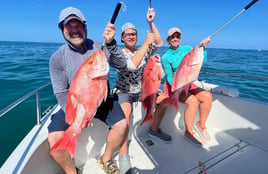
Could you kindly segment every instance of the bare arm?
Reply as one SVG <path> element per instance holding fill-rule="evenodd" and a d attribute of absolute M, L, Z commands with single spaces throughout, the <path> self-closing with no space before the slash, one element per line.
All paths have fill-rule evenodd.
<path fill-rule="evenodd" d="M 150 34 L 147 30 L 147 34 L 145 42 L 143 44 L 133 56 L 132 56 L 131 60 L 136 68 L 139 66 L 143 58 L 149 47 L 149 45 L 153 43 L 154 41 L 154 36 L 151 32 Z"/>
<path fill-rule="evenodd" d="M 131 58 L 132 61 L 136 68 L 137 67 L 140 65 L 140 64 L 144 56 L 150 45 L 150 44 L 154 43 L 159 46 L 163 43 L 162 42 L 160 34 L 157 28 L 154 23 L 155 14 L 155 10 L 152 8 L 148 8 L 148 11 L 146 15 L 147 21 L 151 30 L 151 32 L 150 34 L 147 30 L 147 35 L 146 39 L 144 43 L 139 49 L 135 55 Z"/>
<path fill-rule="evenodd" d="M 210 37 L 206 37 L 208 38 L 203 39 L 200 43 L 199 47 L 204 47 L 208 45 L 210 41 Z"/>
<path fill-rule="evenodd" d="M 151 31 L 154 35 L 155 39 L 155 41 L 154 41 L 157 46 L 158 44 L 158 46 L 162 44 L 161 36 L 155 24 L 154 25 L 155 11 L 153 8 L 149 8 L 147 14 L 147 21 L 151 30 Z"/>
<path fill-rule="evenodd" d="M 114 25 L 109 22 L 105 28 L 103 34 L 104 39 L 105 37 L 106 47 L 109 53 L 108 60 L 109 64 L 113 67 L 118 69 L 125 68 L 127 65 L 127 61 L 122 51 L 117 44 L 115 39 L 114 39 L 116 32 Z"/>

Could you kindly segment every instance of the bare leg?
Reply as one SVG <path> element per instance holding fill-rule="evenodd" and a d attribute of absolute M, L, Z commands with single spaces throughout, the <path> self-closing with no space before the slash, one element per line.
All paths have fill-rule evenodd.
<path fill-rule="evenodd" d="M 121 145 L 119 155 L 119 165 L 120 173 L 126 173 L 131 170 L 130 157 L 129 159 L 128 150 L 128 146 L 127 142 L 128 138 L 129 130 L 130 119 L 132 107 L 131 103 L 125 102 L 120 105 L 124 113 L 126 120 L 125 118 L 126 128 L 124 130 L 123 140 L 119 141 L 123 143 L 119 144 Z M 117 130 L 122 132 L 122 129 L 119 129 Z"/>
<path fill-rule="evenodd" d="M 166 111 L 168 107 L 168 105 L 166 105 L 166 102 L 168 98 L 168 95 L 164 94 L 165 93 L 160 93 L 158 97 L 157 98 L 156 103 L 156 107 L 154 113 L 153 121 L 150 129 L 149 130 L 149 136 L 153 137 L 157 137 L 159 139 L 163 142 L 167 143 L 171 143 L 172 141 L 172 137 L 164 132 L 159 128 L 162 120 L 165 115 Z"/>
<path fill-rule="evenodd" d="M 65 172 L 67 174 L 76 174 L 76 171 L 74 162 L 69 153 L 65 150 L 58 150 L 54 152 L 51 155 L 56 162 L 60 165 Z M 60 131 L 58 132 L 54 132 L 49 134 L 48 136 L 48 140 L 50 147 L 51 148 L 63 135 L 64 131 Z"/>
<path fill-rule="evenodd" d="M 151 129 L 156 132 L 157 131 L 164 116 L 167 109 L 168 105 L 165 105 L 165 103 L 167 99 L 163 99 L 165 100 L 160 101 L 160 103 L 156 105 L 156 106 L 154 114 L 154 118 L 152 124 Z"/>
<path fill-rule="evenodd" d="M 193 125 L 195 117 L 199 104 L 199 103 L 196 97 L 190 93 L 187 94 L 187 97 L 185 93 L 181 93 L 183 94 L 180 97 L 180 101 L 186 104 L 187 105 L 184 114 L 185 126 L 187 131 L 191 134 L 193 134 Z"/>
<path fill-rule="evenodd" d="M 112 157 L 112 156 L 117 147 L 121 144 L 125 136 L 126 130 L 128 126 L 127 127 L 127 123 L 125 119 L 123 119 L 115 124 L 110 130 L 107 136 L 107 139 L 105 151 L 102 158 L 103 162 L 105 163 L 113 158 Z"/>
<path fill-rule="evenodd" d="M 196 96 L 200 103 L 199 108 L 200 119 L 197 123 L 198 126 L 203 129 L 206 128 L 206 122 L 210 111 L 212 106 L 212 97 L 211 93 L 200 88 L 196 91 L 194 91 L 195 96 Z"/>
<path fill-rule="evenodd" d="M 127 128 L 126 135 L 121 147 L 120 148 L 120 153 L 121 155 L 128 154 L 128 150 L 127 143 L 129 130 L 130 118 L 132 107 L 130 103 L 126 102 L 124 103 L 122 103 L 121 106 L 122 109 L 126 118 L 127 124 L 128 125 Z"/>

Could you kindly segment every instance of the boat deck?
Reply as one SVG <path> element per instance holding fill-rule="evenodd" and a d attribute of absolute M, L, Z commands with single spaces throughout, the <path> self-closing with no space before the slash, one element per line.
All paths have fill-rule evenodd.
<path fill-rule="evenodd" d="M 196 146 L 184 139 L 184 129 L 183 114 L 185 106 L 181 103 L 178 112 L 171 107 L 168 108 L 166 115 L 162 121 L 160 126 L 162 130 L 172 136 L 173 140 L 169 145 L 148 135 L 148 131 L 151 123 L 146 123 L 140 127 L 144 114 L 141 104 L 134 104 L 134 116 L 131 117 L 130 129 L 128 138 L 129 146 L 129 153 L 133 171 L 134 174 L 176 174 L 185 173 L 189 174 L 206 173 L 220 174 L 231 173 L 251 173 L 266 174 L 268 170 L 268 140 L 265 136 L 268 132 L 268 121 L 267 117 L 268 105 L 255 102 L 254 103 L 243 100 L 218 95 L 214 95 L 213 107 L 207 123 L 208 131 L 212 137 L 211 141 L 207 142 L 201 147 Z M 40 174 L 55 173 L 59 174 L 64 173 L 49 154 L 49 148 L 47 140 L 47 127 L 50 121 L 50 112 L 47 118 L 45 116 L 41 125 L 36 125 L 11 155 L 4 166 L 0 168 L 0 173 L 9 173 L 36 174 L 36 170 Z M 78 142 L 74 159 L 76 166 L 82 170 L 82 173 L 99 174 L 105 173 L 97 166 L 97 159 L 104 152 L 106 139 L 108 128 L 104 123 L 97 119 L 93 119 L 89 128 L 85 128 L 79 135 Z M 114 155 L 114 158 L 118 164 L 119 148 Z M 58 107 L 51 112 L 55 112 L 59 107 Z"/>
<path fill-rule="evenodd" d="M 129 150 L 130 158 L 133 169 L 133 173 L 138 174 L 157 174 L 192 173 L 216 173 L 267 173 L 264 171 L 268 171 L 268 152 L 237 138 L 231 136 L 224 132 L 213 129 L 209 131 L 212 138 L 211 141 L 205 143 L 204 147 L 199 147 L 192 144 L 184 139 L 183 132 L 179 130 L 175 131 L 169 130 L 164 130 L 173 137 L 173 142 L 169 144 L 163 142 L 158 139 L 152 138 L 146 132 L 135 136 L 135 131 L 132 139 L 129 143 Z M 93 173 L 100 174 L 104 172 L 97 166 L 97 157 L 95 159 L 88 161 L 83 168 L 83 173 Z M 115 157 L 118 164 L 118 151 Z M 261 168 L 262 172 L 257 169 Z"/>
<path fill-rule="evenodd" d="M 268 150 L 241 138 L 243 134 L 239 134 L 239 129 L 236 137 L 235 129 L 227 130 L 219 129 L 212 127 L 213 123 L 215 126 L 215 120 L 210 119 L 214 122 L 207 127 L 212 139 L 204 144 L 203 147 L 198 147 L 187 141 L 184 137 L 184 129 L 183 114 L 185 105 L 181 104 L 178 113 L 174 114 L 175 111 L 172 107 L 167 110 L 166 115 L 161 123 L 161 129 L 173 137 L 172 143 L 168 144 L 163 142 L 157 138 L 153 138 L 148 135 L 148 131 L 151 123 L 145 123 L 144 125 L 140 126 L 145 111 L 141 109 L 141 103 L 134 105 L 134 110 L 135 116 L 132 116 L 129 135 L 129 153 L 133 171 L 134 174 L 163 174 L 186 173 L 191 174 L 202 173 L 259 173 L 266 173 L 268 170 Z M 104 149 L 103 145 L 100 151 L 97 147 L 102 145 L 95 144 L 90 148 L 91 154 L 85 158 L 92 160 L 87 160 L 86 165 L 80 166 L 84 173 L 102 174 L 103 172 L 97 165 L 97 159 Z M 103 132 L 105 125 L 98 120 L 94 120 L 93 123 L 94 131 Z M 232 117 L 233 112 L 224 112 L 226 117 Z M 76 150 L 77 155 L 81 159 L 83 152 L 81 153 L 79 149 Z M 104 144 L 106 134 L 105 130 L 103 135 L 98 134 L 103 140 Z M 118 165 L 118 151 L 117 151 L 114 158 Z M 210 115 L 211 119 L 219 115 Z M 81 139 L 87 139 L 88 135 L 85 134 L 85 138 L 78 138 Z M 87 141 L 92 141 L 97 137 L 91 137 L 93 138 Z M 214 109 L 211 114 L 217 114 Z M 79 166 L 78 158 L 75 163 Z M 235 124 L 235 120 L 232 124 L 230 121 L 230 125 Z M 221 121 L 219 116 L 217 121 Z"/>

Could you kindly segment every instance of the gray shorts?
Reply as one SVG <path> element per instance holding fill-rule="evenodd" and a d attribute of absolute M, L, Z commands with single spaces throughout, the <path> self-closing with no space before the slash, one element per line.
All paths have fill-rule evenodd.
<path fill-rule="evenodd" d="M 132 93 L 125 93 L 119 92 L 117 93 L 118 97 L 118 101 L 120 105 L 121 104 L 127 102 L 132 103 L 136 102 L 141 101 L 141 94 L 139 93 L 136 94 Z"/>
<path fill-rule="evenodd" d="M 114 99 L 114 97 L 110 96 L 108 97 L 107 97 L 106 101 L 102 103 L 100 107 L 98 108 L 95 116 L 93 117 L 99 119 L 105 123 L 110 127 L 111 127 L 116 123 L 121 120 L 125 118 L 124 114 L 117 100 Z M 48 127 L 48 131 L 49 133 L 59 131 L 65 131 L 69 126 L 65 121 L 65 114 L 63 110 L 61 109 L 51 117 L 51 122 Z"/>

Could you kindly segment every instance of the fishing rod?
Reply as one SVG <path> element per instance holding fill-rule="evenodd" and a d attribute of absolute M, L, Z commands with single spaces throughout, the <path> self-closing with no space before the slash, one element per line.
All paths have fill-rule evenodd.
<path fill-rule="evenodd" d="M 114 24 L 119 12 L 119 11 L 122 6 L 123 11 L 126 11 L 126 6 L 124 2 L 118 2 L 115 8 L 112 16 L 110 20 L 110 23 L 113 24 Z M 104 39 L 102 46 L 103 48 L 105 44 L 105 40 Z"/>
<path fill-rule="evenodd" d="M 245 6 L 243 10 L 242 10 L 236 15 L 227 22 L 213 34 L 210 36 L 210 40 L 211 39 L 217 34 L 225 28 L 237 18 L 248 9 L 258 1 L 259 0 L 255 0 L 251 1 L 247 6 Z"/>
<path fill-rule="evenodd" d="M 110 23 L 114 24 L 117 17 L 120 9 L 122 5 L 123 11 L 127 10 L 126 9 L 126 7 L 124 3 L 122 2 L 118 2 L 113 13 L 112 17 L 110 21 Z"/>
<path fill-rule="evenodd" d="M 152 8 L 152 4 L 151 0 L 149 0 L 149 8 Z M 151 20 L 152 16 L 152 15 L 150 15 L 149 17 Z"/>

